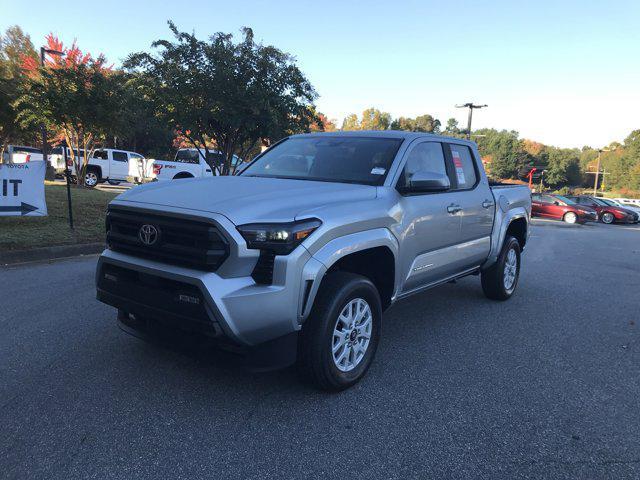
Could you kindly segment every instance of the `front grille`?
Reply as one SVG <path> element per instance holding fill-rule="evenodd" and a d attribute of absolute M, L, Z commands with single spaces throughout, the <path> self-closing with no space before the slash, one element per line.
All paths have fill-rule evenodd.
<path fill-rule="evenodd" d="M 226 240 L 219 231 L 217 227 L 204 221 L 185 219 L 125 209 L 110 207 L 107 213 L 106 225 L 107 229 L 107 244 L 109 248 L 115 251 L 162 262 L 172 264 L 209 271 L 214 271 L 222 264 L 229 254 L 229 248 Z M 155 229 L 156 235 L 147 238 L 150 245 L 143 243 L 144 235 L 141 235 L 141 227 L 149 225 Z"/>

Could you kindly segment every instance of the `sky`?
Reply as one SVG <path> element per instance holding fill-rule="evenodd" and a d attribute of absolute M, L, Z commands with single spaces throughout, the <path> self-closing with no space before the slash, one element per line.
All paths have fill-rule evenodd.
<path fill-rule="evenodd" d="M 204 38 L 215 32 L 239 33 L 241 26 L 252 27 L 256 39 L 290 53 L 318 91 L 317 108 L 340 125 L 345 115 L 373 107 L 389 112 L 393 117 L 431 114 L 444 124 L 452 116 L 466 127 L 467 109 L 456 109 L 454 105 L 473 101 L 489 107 L 474 111 L 473 129 L 487 127 L 519 131 L 520 136 L 560 147 L 602 147 L 613 141 L 622 141 L 632 130 L 640 128 L 640 1 L 615 0 L 603 1 L 453 1 L 332 1 L 315 2 L 293 1 L 125 1 L 28 1 L 0 0 L 0 31 L 16 23 L 29 33 L 36 47 L 42 44 L 47 33 L 54 32 L 68 45 L 75 39 L 80 48 L 93 54 L 103 53 L 117 66 L 131 52 L 149 50 L 153 40 L 171 37 L 166 21 L 172 19 L 180 29 Z"/>

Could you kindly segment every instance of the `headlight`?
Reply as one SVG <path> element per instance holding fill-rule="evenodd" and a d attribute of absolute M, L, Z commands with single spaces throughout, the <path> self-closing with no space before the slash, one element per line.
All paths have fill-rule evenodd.
<path fill-rule="evenodd" d="M 306 238 L 321 225 L 321 221 L 317 219 L 308 219 L 297 222 L 276 224 L 249 224 L 236 227 L 247 242 L 248 249 L 261 249 L 270 250 L 279 255 L 286 255 L 290 253 Z"/>

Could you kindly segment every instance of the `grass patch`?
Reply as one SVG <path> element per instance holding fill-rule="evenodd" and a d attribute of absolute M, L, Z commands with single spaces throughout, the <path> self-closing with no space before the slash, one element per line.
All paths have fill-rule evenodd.
<path fill-rule="evenodd" d="M 105 235 L 104 224 L 107 204 L 118 194 L 91 189 L 72 187 L 71 191 L 74 222 L 74 231 L 70 230 L 68 222 L 68 210 L 65 184 L 46 184 L 45 189 L 48 217 L 0 217 L 0 250 L 22 250 L 39 247 L 99 242 L 104 241 Z"/>

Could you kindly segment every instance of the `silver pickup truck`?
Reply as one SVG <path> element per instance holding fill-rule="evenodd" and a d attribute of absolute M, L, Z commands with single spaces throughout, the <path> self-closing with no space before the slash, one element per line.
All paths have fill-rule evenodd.
<path fill-rule="evenodd" d="M 371 365 L 380 339 L 382 312 L 400 299 L 467 275 L 480 275 L 484 293 L 494 301 L 511 298 L 518 283 L 521 253 L 527 242 L 531 209 L 530 191 L 526 186 L 490 186 L 474 142 L 419 133 L 380 131 L 293 135 L 268 148 L 236 176 L 192 179 L 134 187 L 111 202 L 107 214 L 107 248 L 99 259 L 96 275 L 98 300 L 117 308 L 120 327 L 142 338 L 180 334 L 211 340 L 257 367 L 271 368 L 296 362 L 305 376 L 325 390 L 345 389 L 361 379 Z"/>

